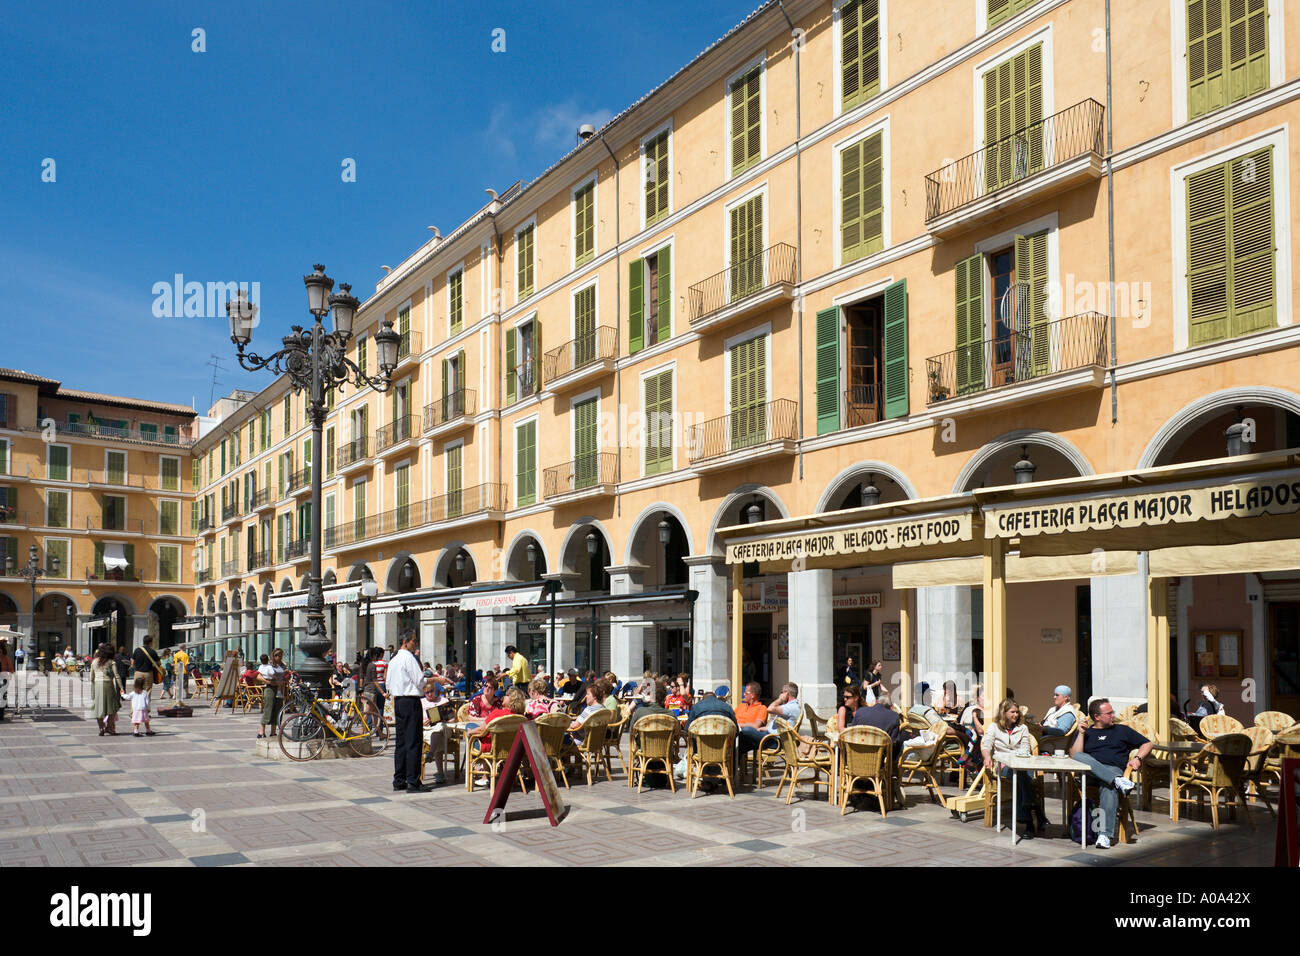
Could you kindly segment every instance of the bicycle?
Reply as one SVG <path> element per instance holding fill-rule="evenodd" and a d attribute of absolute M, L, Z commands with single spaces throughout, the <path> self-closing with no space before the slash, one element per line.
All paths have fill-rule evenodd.
<path fill-rule="evenodd" d="M 305 684 L 290 688 L 290 703 L 307 705 L 282 716 L 279 728 L 280 747 L 288 758 L 295 761 L 313 760 L 323 751 L 327 732 L 339 742 L 346 742 L 355 755 L 362 757 L 378 756 L 387 749 L 389 738 L 388 728 L 382 717 L 373 722 L 368 720 L 353 698 L 317 698 Z"/>

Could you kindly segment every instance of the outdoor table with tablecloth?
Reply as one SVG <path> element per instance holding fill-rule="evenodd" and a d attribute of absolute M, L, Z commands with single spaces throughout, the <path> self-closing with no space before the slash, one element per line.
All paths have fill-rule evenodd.
<path fill-rule="evenodd" d="M 994 753 L 994 759 L 1013 771 L 1019 770 L 1049 772 L 1061 774 L 1064 785 L 1063 775 L 1067 773 L 1079 773 L 1083 811 L 1081 818 L 1085 823 L 1081 828 L 1081 847 L 1086 848 L 1087 830 L 1086 775 L 1090 769 L 1088 765 L 1067 756 L 1060 757 L 1043 755 L 1037 756 L 1002 753 Z M 1012 802 L 1011 833 L 1013 845 L 1017 842 L 1016 830 L 1017 814 L 1017 775 L 1012 773 Z M 1063 822 L 1068 832 L 1069 822 L 1067 789 L 1062 785 Z M 1001 830 L 1001 799 L 997 804 L 997 829 Z"/>

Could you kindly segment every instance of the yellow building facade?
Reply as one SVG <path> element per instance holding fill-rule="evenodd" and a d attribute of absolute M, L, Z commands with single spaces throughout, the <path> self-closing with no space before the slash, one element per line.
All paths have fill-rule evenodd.
<path fill-rule="evenodd" d="M 217 635 L 255 650 L 302 625 L 312 457 L 325 471 L 322 523 L 330 627 L 342 656 L 418 627 L 425 659 L 501 664 L 506 643 L 553 667 L 691 672 L 700 686 L 730 679 L 729 576 L 718 528 L 1012 484 L 1092 475 L 1300 446 L 1288 121 L 1297 115 L 1300 18 L 1280 0 L 1108 5 L 1104 0 L 946 0 L 942 3 L 792 0 L 765 4 L 690 64 L 579 144 L 534 181 L 504 190 L 465 223 L 415 249 L 362 304 L 349 357 L 375 374 L 374 330 L 389 320 L 404 338 L 391 390 L 334 394 L 320 449 L 310 450 L 302 401 L 282 380 L 228 409 L 192 449 L 198 466 L 196 608 Z M 816 708 L 833 705 L 841 667 L 883 659 L 887 683 L 980 680 L 982 589 L 954 584 L 916 590 L 912 641 L 900 642 L 901 598 L 886 567 L 747 573 L 741 674 L 773 693 L 792 679 Z M 1170 583 L 1171 683 L 1182 701 L 1212 681 L 1233 714 L 1296 708 L 1300 571 L 1183 576 Z M 1056 683 L 1123 701 L 1144 700 L 1148 588 L 1143 574 L 1008 585 L 1007 684 L 1041 706 Z M 559 589 L 554 622 L 530 592 L 479 604 L 466 587 L 547 580 Z M 369 573 L 381 594 L 368 609 L 356 586 Z"/>

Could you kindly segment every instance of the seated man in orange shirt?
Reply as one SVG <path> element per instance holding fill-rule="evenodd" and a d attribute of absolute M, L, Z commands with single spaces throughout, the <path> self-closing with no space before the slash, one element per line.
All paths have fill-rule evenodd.
<path fill-rule="evenodd" d="M 760 684 L 751 682 L 744 687 L 743 702 L 736 706 L 735 711 L 739 732 L 737 739 L 737 757 L 742 759 L 747 752 L 758 750 L 761 739 L 768 733 L 769 709 L 759 699 Z"/>

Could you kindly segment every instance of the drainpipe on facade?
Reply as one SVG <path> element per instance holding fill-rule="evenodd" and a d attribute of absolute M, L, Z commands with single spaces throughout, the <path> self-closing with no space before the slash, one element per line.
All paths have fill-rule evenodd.
<path fill-rule="evenodd" d="M 1115 261 L 1114 208 L 1112 121 L 1111 45 L 1110 0 L 1105 1 L 1106 107 L 1107 198 L 1108 212 L 1108 247 L 1110 334 L 1110 364 L 1112 425 L 1118 420 L 1116 372 L 1117 358 L 1116 331 L 1117 327 L 1115 282 L 1116 278 Z"/>
<path fill-rule="evenodd" d="M 492 288 L 491 294 L 495 300 L 493 304 L 498 307 L 493 310 L 497 318 L 499 347 L 499 354 L 502 358 L 502 367 L 504 372 L 504 340 L 501 334 L 501 311 L 499 307 L 502 299 L 501 293 L 501 266 L 503 254 L 501 238 L 496 221 L 497 209 L 489 211 L 496 248 L 497 269 L 495 284 L 489 283 Z M 497 456 L 498 467 L 500 467 L 502 448 L 503 417 L 501 413 L 503 396 L 501 392 L 503 376 L 497 376 L 495 387 L 498 396 L 493 406 L 496 410 L 498 451 Z M 499 537 L 504 545 L 504 519 L 499 525 Z M 499 476 L 504 480 L 504 474 Z"/>
<path fill-rule="evenodd" d="M 621 240 L 620 221 L 621 210 L 619 184 L 619 168 L 617 158 L 607 143 L 603 131 L 598 135 L 614 163 L 615 211 L 616 292 L 615 297 L 616 335 L 620 332 L 618 328 L 621 299 L 621 261 L 620 244 Z M 617 368 L 617 355 L 616 358 L 616 403 L 617 431 L 620 451 L 616 458 L 616 514 L 621 516 L 621 494 L 618 489 L 621 488 L 622 408 L 621 401 L 621 372 Z"/>
<path fill-rule="evenodd" d="M 797 334 L 797 370 L 798 392 L 797 412 L 798 442 L 798 465 L 799 479 L 803 479 L 804 452 L 802 443 L 803 435 L 803 295 L 801 290 L 802 276 L 802 223 L 801 127 L 800 51 L 801 38 L 784 7 L 782 0 L 778 0 L 778 6 L 791 31 L 795 74 L 795 109 L 796 185 L 796 291 L 795 307 Z"/>

